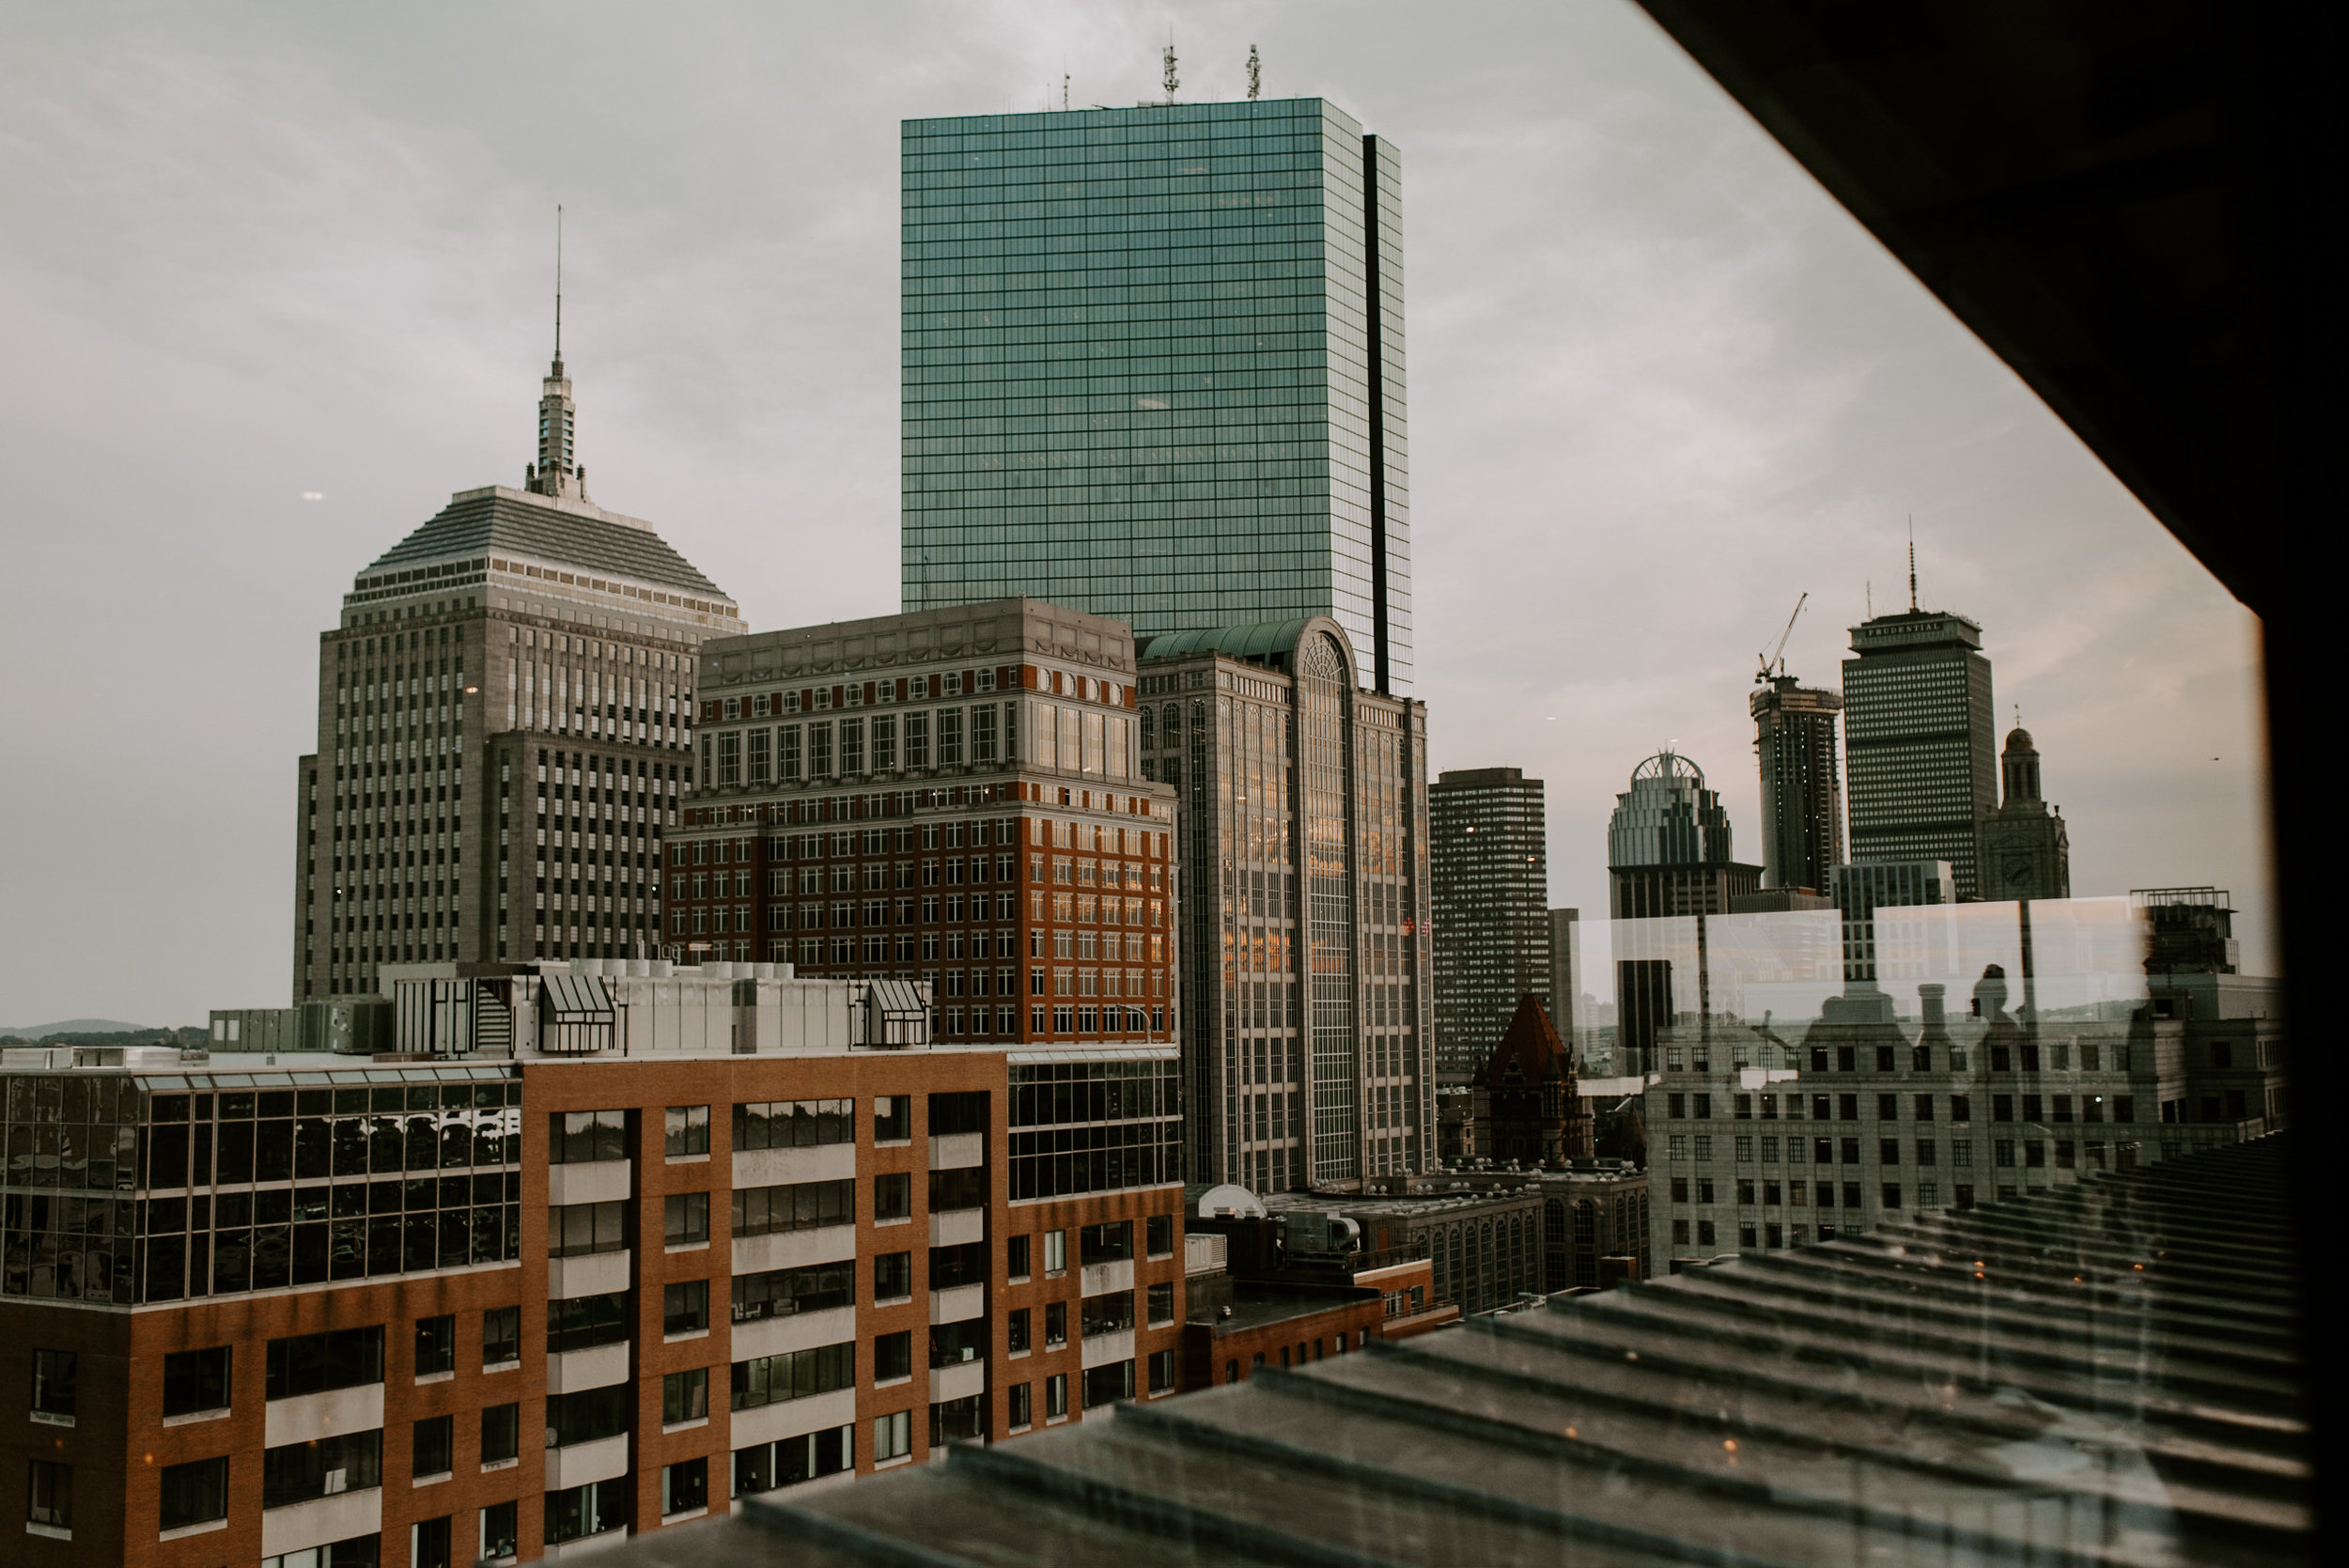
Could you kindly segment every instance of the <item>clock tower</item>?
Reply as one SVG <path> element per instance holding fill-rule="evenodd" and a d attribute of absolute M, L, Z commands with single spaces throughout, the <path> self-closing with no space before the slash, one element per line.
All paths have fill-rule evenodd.
<path fill-rule="evenodd" d="M 2007 735 L 2000 759 L 2003 802 L 1983 818 L 1980 831 L 1982 850 L 1982 896 L 1988 900 L 2036 900 L 2070 897 L 2067 829 L 2060 812 L 2046 804 L 2041 794 L 2040 757 L 2029 732 L 2018 725 Z"/>

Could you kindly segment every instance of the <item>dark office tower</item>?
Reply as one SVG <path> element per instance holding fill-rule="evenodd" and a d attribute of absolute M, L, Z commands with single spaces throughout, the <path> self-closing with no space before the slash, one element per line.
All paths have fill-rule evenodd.
<path fill-rule="evenodd" d="M 1994 895 L 1978 877 L 1980 823 L 1997 801 L 1991 665 L 1981 651 L 1981 627 L 1960 614 L 1912 610 L 1875 617 L 1851 629 L 1853 657 L 1843 660 L 1843 692 L 1851 857 L 1854 862 L 1945 861 L 1952 866 L 1960 899 Z"/>
<path fill-rule="evenodd" d="M 299 759 L 292 1000 L 377 993 L 381 964 L 651 956 L 660 939 L 660 842 L 690 781 L 692 656 L 702 639 L 741 630 L 735 603 L 643 522 L 591 504 L 576 458 L 571 389 L 558 350 L 540 399 L 538 455 L 521 487 L 469 489 L 357 575 L 336 628 L 320 636 L 316 752 Z"/>
<path fill-rule="evenodd" d="M 1354 649 L 1334 619 L 1314 618 L 1158 637 L 1141 653 L 1139 735 L 1144 778 L 1174 786 L 1179 868 L 1181 1037 L 1191 1180 L 1282 1191 L 1432 1170 L 1438 1147 L 1430 995 L 1425 706 L 1362 689 Z"/>
<path fill-rule="evenodd" d="M 1772 677 L 1750 697 L 1750 710 L 1755 722 L 1764 844 L 1764 887 L 1824 893 L 1829 886 L 1833 866 L 1843 861 L 1843 808 L 1837 718 L 1843 703 L 1835 692 L 1801 687 L 1794 677 L 1783 675 Z"/>
<path fill-rule="evenodd" d="M 1439 1076 L 1467 1079 L 1482 1070 L 1528 994 L 1550 1002 L 1550 923 L 1548 909 L 1544 785 L 1514 767 L 1445 771 L 1429 789 L 1437 1066 Z"/>
<path fill-rule="evenodd" d="M 2001 900 L 2070 898 L 2068 832 L 2061 814 L 2045 800 L 2041 793 L 2040 758 L 2029 732 L 2018 726 L 2009 733 L 2000 757 L 2004 801 L 1985 817 L 1980 827 L 1985 882 L 1983 897 Z"/>
<path fill-rule="evenodd" d="M 1759 886 L 1760 868 L 1733 862 L 1728 814 L 1696 765 L 1668 750 L 1639 764 L 1610 821 L 1609 841 L 1611 927 L 1623 1067 L 1629 1073 L 1644 1072 L 1653 1065 L 1656 1034 L 1689 1004 L 1709 1014 L 1705 955 L 1709 924 L 1704 919 L 1671 920 L 1729 913 L 1734 899 L 1753 893 Z"/>
<path fill-rule="evenodd" d="M 1138 638 L 1330 614 L 1363 656 L 1365 687 L 1400 696 L 1412 690 L 1412 655 L 1399 154 L 1330 102 L 1299 99 L 906 121 L 903 130 L 903 388 L 902 607 L 906 612 L 1026 595 L 1130 622 Z"/>

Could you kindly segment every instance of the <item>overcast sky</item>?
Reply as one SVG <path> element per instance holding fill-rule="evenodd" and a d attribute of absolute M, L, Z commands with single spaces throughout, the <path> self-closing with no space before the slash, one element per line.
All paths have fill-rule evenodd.
<path fill-rule="evenodd" d="M 1418 662 L 1439 768 L 1516 764 L 1547 780 L 1553 898 L 1603 912 L 1605 817 L 1637 761 L 1672 740 L 1724 791 L 1744 859 L 1761 859 L 1748 691 L 1754 664 L 1806 590 L 1789 669 L 1831 683 L 1851 624 L 1905 598 L 1904 528 L 1914 515 L 1923 599 L 1983 623 L 2004 730 L 2018 702 L 2070 826 L 2077 893 L 2207 881 L 2233 889 L 2261 967 L 2268 950 L 2254 625 L 2051 415 L 1642 16 L 1619 0 L 1510 5 L 754 5 L 46 6 L 5 0 L 0 99 L 0 518 L 8 588 L 0 631 L 0 1025 L 90 1015 L 162 1025 L 288 999 L 295 758 L 312 743 L 317 645 L 354 572 L 463 489 L 521 481 L 547 352 L 552 208 L 568 207 L 566 344 L 593 494 L 658 526 L 763 629 L 897 609 L 897 136 L 900 118 L 1044 107 L 1152 98 L 1171 23 L 1187 100 L 1241 97 L 1248 45 L 1262 49 L 1266 96 L 1328 96 L 1403 154 Z"/>

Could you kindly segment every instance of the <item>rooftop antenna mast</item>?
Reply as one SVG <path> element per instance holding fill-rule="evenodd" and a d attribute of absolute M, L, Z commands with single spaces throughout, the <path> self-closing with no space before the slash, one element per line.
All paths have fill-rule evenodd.
<path fill-rule="evenodd" d="M 1261 85 L 1261 62 L 1257 45 L 1251 43 L 1246 68 L 1248 85 L 1247 100 L 1253 101 L 1259 99 Z"/>
<path fill-rule="evenodd" d="M 1908 578 L 1911 602 L 1910 606 L 1911 613 L 1918 611 L 1917 577 L 1912 513 L 1908 522 Z"/>
<path fill-rule="evenodd" d="M 1784 674 L 1782 651 L 1808 598 L 1806 590 L 1800 597 L 1776 645 L 1769 654 L 1761 656 L 1760 668 L 1754 680 L 1757 685 L 1765 683 L 1770 676 L 1773 664 L 1777 665 L 1779 674 Z"/>
<path fill-rule="evenodd" d="M 554 303 L 554 346 L 553 360 L 556 376 L 560 377 L 561 357 L 560 339 L 562 294 L 562 246 L 563 207 L 558 203 L 557 215 L 557 237 Z"/>
<path fill-rule="evenodd" d="M 1170 106 L 1175 102 L 1175 93 L 1180 85 L 1176 70 L 1176 55 L 1174 44 L 1174 35 L 1171 27 L 1169 41 L 1163 52 L 1163 85 L 1166 97 L 1165 101 Z"/>

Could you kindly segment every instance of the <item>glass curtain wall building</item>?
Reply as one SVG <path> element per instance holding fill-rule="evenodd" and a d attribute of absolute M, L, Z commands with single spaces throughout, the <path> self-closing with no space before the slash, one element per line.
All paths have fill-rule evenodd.
<path fill-rule="evenodd" d="M 1140 637 L 1328 613 L 1365 655 L 1365 686 L 1407 696 L 1412 678 L 1399 153 L 1332 104 L 1301 99 L 907 121 L 903 132 L 903 608 L 909 612 L 1023 594 L 1129 621 Z"/>

